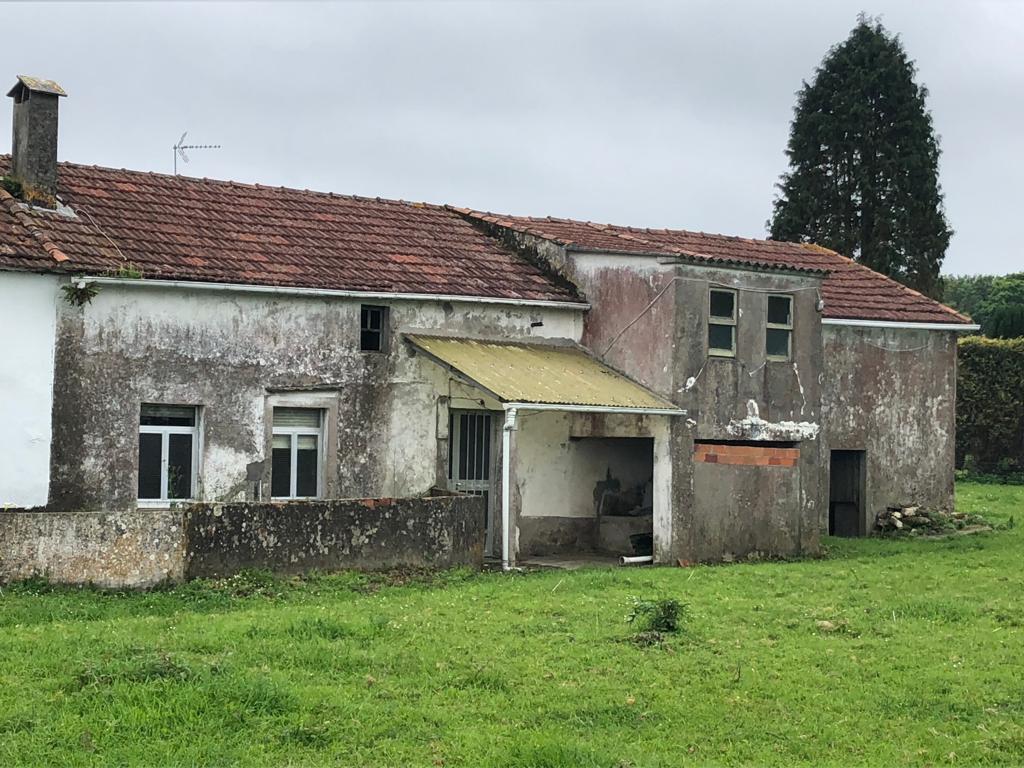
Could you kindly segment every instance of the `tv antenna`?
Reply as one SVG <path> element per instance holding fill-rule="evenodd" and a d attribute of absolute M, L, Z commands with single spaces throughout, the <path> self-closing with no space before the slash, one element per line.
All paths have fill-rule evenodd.
<path fill-rule="evenodd" d="M 181 136 L 173 148 L 174 154 L 174 175 L 178 175 L 177 167 L 179 156 L 184 163 L 188 163 L 190 159 L 184 150 L 213 149 L 219 149 L 222 145 L 189 145 L 183 144 L 187 135 L 187 130 Z"/>

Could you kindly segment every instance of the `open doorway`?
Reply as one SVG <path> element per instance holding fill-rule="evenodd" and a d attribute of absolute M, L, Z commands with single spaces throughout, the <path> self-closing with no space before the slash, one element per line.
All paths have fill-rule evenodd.
<path fill-rule="evenodd" d="M 596 437 L 577 439 L 577 457 L 582 489 L 588 479 L 593 481 L 591 497 L 595 519 L 595 548 L 598 553 L 614 556 L 647 556 L 653 554 L 653 469 L 654 455 L 653 438 L 604 438 Z"/>
<path fill-rule="evenodd" d="M 828 531 L 830 535 L 844 537 L 865 536 L 865 452 L 861 450 L 832 450 L 830 458 L 829 508 L 829 520 Z"/>

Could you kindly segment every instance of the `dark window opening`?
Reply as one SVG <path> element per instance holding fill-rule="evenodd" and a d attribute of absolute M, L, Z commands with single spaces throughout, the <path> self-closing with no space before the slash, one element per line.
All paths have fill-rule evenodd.
<path fill-rule="evenodd" d="M 361 351 L 372 352 L 386 352 L 388 308 L 381 306 L 361 305 L 360 346 Z"/>
<path fill-rule="evenodd" d="M 736 355 L 737 295 L 736 291 L 724 289 L 711 289 L 709 296 L 708 319 L 708 353 L 713 356 L 720 356 L 731 357 Z"/>
<path fill-rule="evenodd" d="M 792 297 L 787 295 L 770 295 L 767 302 L 766 325 L 766 354 L 769 359 L 780 360 L 788 360 L 791 355 L 791 344 L 793 323 L 792 306 Z"/>

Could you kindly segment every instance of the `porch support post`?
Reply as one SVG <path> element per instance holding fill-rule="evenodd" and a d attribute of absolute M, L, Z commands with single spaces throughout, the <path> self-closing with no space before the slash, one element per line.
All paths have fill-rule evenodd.
<path fill-rule="evenodd" d="M 511 473 L 510 469 L 511 459 L 511 433 L 515 429 L 517 417 L 517 408 L 505 406 L 505 418 L 502 435 L 502 564 L 503 570 L 510 570 L 511 566 L 510 554 L 511 544 L 510 520 L 511 492 Z"/>

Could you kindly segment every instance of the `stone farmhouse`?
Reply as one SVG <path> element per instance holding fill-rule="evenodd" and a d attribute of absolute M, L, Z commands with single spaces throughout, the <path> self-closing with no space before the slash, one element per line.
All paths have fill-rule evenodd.
<path fill-rule="evenodd" d="M 414 561 L 454 562 L 491 557 L 506 564 L 591 553 L 637 556 L 664 563 L 817 553 L 822 535 L 866 535 L 878 512 L 895 505 L 952 506 L 957 337 L 974 328 L 966 317 L 832 251 L 812 245 L 489 213 L 467 209 L 97 167 L 57 161 L 57 115 L 64 92 L 53 82 L 20 76 L 10 93 L 14 112 L 13 151 L 0 162 L 0 413 L 5 428 L 0 460 L 0 580 L 44 572 L 57 580 L 141 585 L 240 565 L 225 553 L 243 539 L 283 568 Z M 219 567 L 189 568 L 190 552 L 200 550 Z M 362 499 L 355 524 L 341 500 Z"/>

